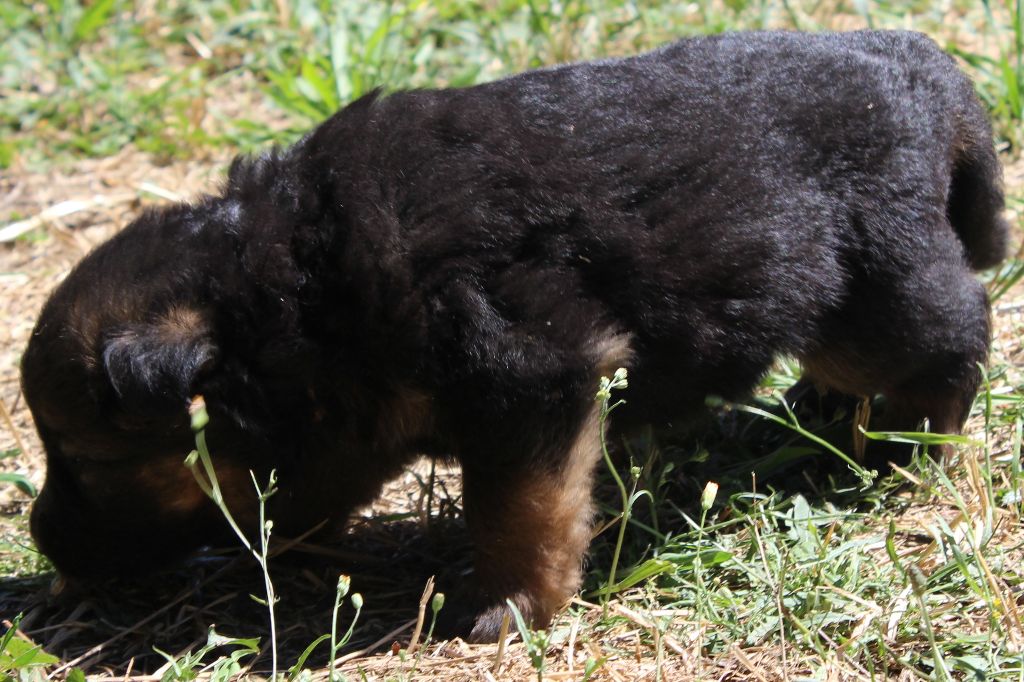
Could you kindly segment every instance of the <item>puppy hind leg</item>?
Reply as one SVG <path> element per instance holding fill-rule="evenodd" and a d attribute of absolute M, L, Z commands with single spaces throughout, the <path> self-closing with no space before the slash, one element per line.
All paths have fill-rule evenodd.
<path fill-rule="evenodd" d="M 836 325 L 819 350 L 803 360 L 813 375 L 846 394 L 865 396 L 883 395 L 887 401 L 882 414 L 873 416 L 869 429 L 879 431 L 918 431 L 926 418 L 933 433 L 960 433 L 980 383 L 979 365 L 987 359 L 990 328 L 985 290 L 961 263 L 940 261 L 908 274 L 906 280 L 876 296 L 863 297 L 840 314 L 844 324 Z M 870 442 L 867 447 L 868 465 L 879 467 L 891 459 L 906 462 L 910 449 L 893 443 Z M 940 446 L 932 452 L 941 457 L 948 453 L 948 446 Z"/>
<path fill-rule="evenodd" d="M 503 618 L 509 612 L 504 601 L 511 600 L 532 627 L 546 627 L 553 616 L 578 588 L 582 578 L 582 561 L 591 537 L 593 512 L 591 496 L 593 470 L 600 457 L 600 423 L 596 403 L 581 426 L 577 435 L 557 465 L 537 464 L 500 472 L 469 467 L 464 470 L 464 496 L 466 519 L 476 548 L 475 579 L 482 603 L 469 637 L 470 641 L 496 641 Z"/>
<path fill-rule="evenodd" d="M 962 269 L 936 268 L 929 273 L 927 294 L 918 295 L 917 310 L 927 311 L 920 326 L 914 330 L 919 340 L 912 371 L 900 381 L 891 383 L 882 391 L 889 403 L 883 424 L 894 430 L 914 429 L 927 418 L 932 433 L 960 434 L 981 383 L 981 367 L 987 361 L 990 338 L 990 320 L 987 296 L 983 287 L 973 276 Z M 948 454 L 949 445 L 939 445 L 935 454 L 941 458 Z"/>

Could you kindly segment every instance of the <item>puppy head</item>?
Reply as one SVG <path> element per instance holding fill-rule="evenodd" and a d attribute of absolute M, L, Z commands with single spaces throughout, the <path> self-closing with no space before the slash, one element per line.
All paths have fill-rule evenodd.
<path fill-rule="evenodd" d="M 215 379 L 222 356 L 211 315 L 205 306 L 203 271 L 213 254 L 197 249 L 188 236 L 197 217 L 193 208 L 185 207 L 145 215 L 83 260 L 46 303 L 22 360 L 23 390 L 47 453 L 47 476 L 31 514 L 31 530 L 38 546 L 65 576 L 80 577 L 136 572 L 217 539 L 216 513 L 182 462 L 193 446 L 186 410 L 190 396 L 204 390 L 204 383 Z M 246 471 L 225 459 L 218 476 L 229 491 L 253 491 Z"/>

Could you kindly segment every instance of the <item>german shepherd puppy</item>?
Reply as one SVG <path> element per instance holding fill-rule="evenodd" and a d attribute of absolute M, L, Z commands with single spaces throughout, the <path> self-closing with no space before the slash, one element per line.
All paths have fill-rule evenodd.
<path fill-rule="evenodd" d="M 751 33 L 684 40 L 643 55 L 536 70 L 475 87 L 369 94 L 346 107 L 290 148 L 234 161 L 221 194 L 147 212 L 81 262 L 46 303 L 23 359 L 23 386 L 48 456 L 47 479 L 31 516 L 32 535 L 62 574 L 80 579 L 158 564 L 217 539 L 224 525 L 182 462 L 193 445 L 185 406 L 202 393 L 212 415 L 208 437 L 230 506 L 251 531 L 258 511 L 249 472 L 264 480 L 276 469 L 280 491 L 269 503 L 278 532 L 296 534 L 326 519 L 342 522 L 420 453 L 455 459 L 463 469 L 465 516 L 476 550 L 470 637 L 493 641 L 510 598 L 534 626 L 543 626 L 578 587 L 592 527 L 591 479 L 600 455 L 599 378 L 628 367 L 627 405 L 613 416 L 620 429 L 684 417 L 702 406 L 706 394 L 741 399 L 781 353 L 801 359 L 807 380 L 853 396 L 885 395 L 892 427 L 912 429 L 925 418 L 936 432 L 958 432 L 974 398 L 991 336 L 986 293 L 971 272 L 1001 262 L 1007 238 L 1000 173 L 989 124 L 969 81 L 931 40 L 914 33 L 869 31 L 845 34 Z"/>

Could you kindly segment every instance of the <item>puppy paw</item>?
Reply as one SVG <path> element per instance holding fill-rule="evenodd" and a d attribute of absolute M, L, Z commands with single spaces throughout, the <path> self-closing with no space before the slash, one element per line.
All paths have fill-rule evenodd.
<path fill-rule="evenodd" d="M 448 600 L 438 619 L 434 632 L 440 638 L 460 637 L 470 643 L 492 643 L 498 640 L 504 618 L 509 617 L 509 632 L 516 632 L 515 618 L 508 606 L 503 603 L 480 607 L 481 599 L 468 596 L 458 600 L 449 608 Z M 512 599 L 526 623 L 531 627 L 547 627 L 548 621 L 535 617 L 535 609 L 527 599 L 519 596 Z"/>
<path fill-rule="evenodd" d="M 466 640 L 473 643 L 490 643 L 498 641 L 503 621 L 507 614 L 510 619 L 509 628 L 514 631 L 515 627 L 510 609 L 506 606 L 495 606 L 478 615 Z"/>
<path fill-rule="evenodd" d="M 457 598 L 447 598 L 443 609 L 439 612 L 434 629 L 434 636 L 438 639 L 453 639 L 458 637 L 468 641 L 478 616 L 479 610 L 470 606 L 464 600 Z"/>
<path fill-rule="evenodd" d="M 508 619 L 508 632 L 517 632 L 516 618 L 506 602 L 486 609 L 481 612 L 476 616 L 472 629 L 467 637 L 467 641 L 475 643 L 488 643 L 498 641 L 504 619 Z M 519 594 L 511 599 L 526 625 L 532 629 L 548 628 L 553 617 L 553 612 L 544 610 L 537 602 L 532 601 L 523 594 Z"/>

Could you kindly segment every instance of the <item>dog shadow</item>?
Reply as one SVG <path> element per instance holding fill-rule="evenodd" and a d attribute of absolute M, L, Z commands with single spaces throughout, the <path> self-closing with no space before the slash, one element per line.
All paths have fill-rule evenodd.
<path fill-rule="evenodd" d="M 21 578 L 0 578 L 0 614 L 22 614 L 20 629 L 47 652 L 76 667 L 122 675 L 129 670 L 145 675 L 165 670 L 169 659 L 200 651 L 207 644 L 211 629 L 226 638 L 258 638 L 263 646 L 271 640 L 264 576 L 255 558 L 241 549 L 205 550 L 183 564 L 143 579 L 113 579 L 86 587 L 59 584 L 52 572 Z M 338 653 L 406 648 L 427 581 L 436 580 L 436 590 L 447 592 L 449 607 L 472 571 L 470 540 L 455 497 L 440 504 L 441 513 L 425 520 L 414 515 L 360 517 L 340 537 L 297 542 L 278 539 L 268 570 L 277 598 L 274 610 L 278 657 L 284 667 L 294 664 L 313 642 L 331 631 L 336 598 L 338 636 L 357 620 L 351 638 Z M 620 471 L 638 463 L 642 473 L 637 485 L 657 490 L 660 497 L 670 498 L 677 513 L 659 517 L 661 532 L 682 533 L 689 531 L 685 517 L 699 518 L 701 490 L 709 480 L 721 485 L 720 501 L 732 493 L 758 489 L 803 495 L 813 501 L 850 492 L 855 477 L 846 464 L 818 443 L 760 416 L 730 407 L 712 409 L 685 429 L 649 430 L 612 447 Z M 850 448 L 850 404 L 842 404 L 825 414 L 801 413 L 802 427 L 840 448 Z M 613 534 L 605 532 L 591 546 L 591 570 L 585 590 L 600 585 Z M 611 475 L 601 466 L 597 478 L 596 499 L 605 516 L 617 509 L 618 493 Z M 310 668 L 327 665 L 329 645 L 325 641 L 315 648 L 304 663 Z M 269 647 L 262 646 L 263 653 L 242 660 L 257 670 L 270 670 Z M 781 404 L 767 401 L 752 404 L 783 419 L 791 416 Z M 228 643 L 206 652 L 207 663 L 239 646 Z M 640 503 L 634 517 L 642 522 L 660 511 Z M 348 593 L 338 598 L 339 577 L 347 576 Z M 363 604 L 357 618 L 352 594 L 361 593 Z M 431 611 L 428 607 L 424 631 L 430 627 Z M 644 553 L 642 537 L 638 542 L 637 555 Z"/>
<path fill-rule="evenodd" d="M 255 558 L 243 550 L 206 550 L 178 566 L 140 579 L 114 579 L 86 586 L 62 584 L 52 572 L 22 578 L 0 578 L 0 613 L 22 616 L 19 629 L 69 667 L 118 675 L 149 674 L 165 669 L 168 663 L 165 653 L 176 659 L 206 646 L 212 629 L 224 638 L 259 638 L 263 653 L 241 660 L 256 670 L 270 670 L 270 630 L 264 576 Z M 294 664 L 316 639 L 330 632 L 340 577 L 347 577 L 348 593 L 337 600 L 337 631 L 339 639 L 356 619 L 352 636 L 338 655 L 373 647 L 374 652 L 396 645 L 407 648 L 412 627 L 402 628 L 415 620 L 425 584 L 434 577 L 439 585 L 457 585 L 461 575 L 470 572 L 469 536 L 459 517 L 434 517 L 427 526 L 414 519 L 367 520 L 355 523 L 341 538 L 329 541 L 279 542 L 288 549 L 270 560 L 268 571 L 277 597 L 275 612 L 278 659 L 284 668 Z M 309 668 L 327 665 L 329 644 L 324 641 L 313 650 L 304 664 Z M 210 662 L 240 646 L 228 642 L 209 651 L 203 662 Z M 358 617 L 351 596 L 364 595 Z M 429 628 L 431 611 L 428 607 L 424 633 Z"/>

